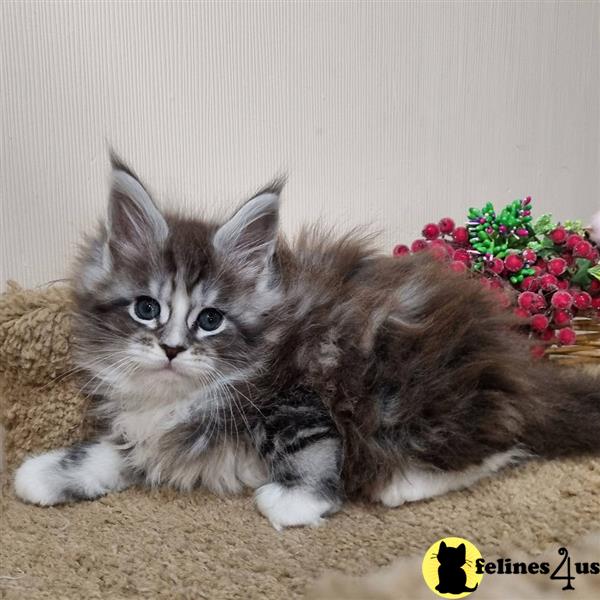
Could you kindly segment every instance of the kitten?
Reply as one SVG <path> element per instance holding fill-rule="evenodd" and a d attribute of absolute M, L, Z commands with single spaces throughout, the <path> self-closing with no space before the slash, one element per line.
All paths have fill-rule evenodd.
<path fill-rule="evenodd" d="M 275 527 L 318 524 L 350 498 L 365 497 L 392 507 L 468 486 L 519 459 L 536 455 L 549 457 L 595 451 L 600 447 L 600 387 L 598 379 L 564 372 L 554 366 L 531 361 L 526 339 L 514 330 L 513 320 L 478 282 L 452 272 L 425 253 L 397 259 L 377 254 L 365 239 L 352 234 L 337 240 L 309 228 L 291 245 L 277 232 L 281 182 L 276 182 L 247 201 L 227 222 L 221 224 L 161 213 L 134 172 L 114 157 L 107 221 L 84 245 L 74 280 L 74 318 L 75 360 L 87 376 L 86 393 L 94 399 L 94 410 L 101 424 L 97 439 L 29 458 L 15 474 L 16 493 L 24 501 L 44 505 L 94 498 L 140 483 L 151 486 L 170 485 L 186 491 L 201 485 L 219 494 L 238 493 L 245 487 L 256 488 L 256 505 Z"/>

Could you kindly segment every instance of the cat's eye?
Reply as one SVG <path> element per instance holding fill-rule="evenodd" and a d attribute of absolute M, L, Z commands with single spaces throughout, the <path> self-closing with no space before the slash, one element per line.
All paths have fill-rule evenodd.
<path fill-rule="evenodd" d="M 216 309 L 212 308 L 207 308 L 202 310 L 199 314 L 196 322 L 198 326 L 202 329 L 206 331 L 215 331 L 221 324 L 224 318 L 222 313 Z"/>
<path fill-rule="evenodd" d="M 140 319 L 145 320 L 152 320 L 157 318 L 160 314 L 160 305 L 158 301 L 148 296 L 141 296 L 136 299 L 134 306 L 135 315 Z"/>

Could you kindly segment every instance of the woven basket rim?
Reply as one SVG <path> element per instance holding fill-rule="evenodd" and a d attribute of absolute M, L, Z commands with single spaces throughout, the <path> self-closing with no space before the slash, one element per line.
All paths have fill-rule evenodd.
<path fill-rule="evenodd" d="M 573 320 L 573 328 L 577 334 L 576 344 L 567 346 L 563 346 L 553 345 L 547 348 L 545 354 L 548 358 L 571 364 L 580 364 L 589 363 L 600 364 L 600 315 L 594 314 L 575 317 Z"/>

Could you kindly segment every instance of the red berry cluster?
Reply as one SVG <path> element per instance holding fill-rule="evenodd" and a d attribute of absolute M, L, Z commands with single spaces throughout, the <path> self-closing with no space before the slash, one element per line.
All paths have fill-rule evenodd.
<path fill-rule="evenodd" d="M 600 314 L 600 281 L 592 277 L 586 286 L 573 281 L 572 276 L 576 268 L 577 259 L 585 259 L 597 264 L 599 257 L 598 248 L 578 234 L 569 231 L 560 226 L 549 232 L 548 237 L 554 245 L 549 256 L 545 258 L 539 257 L 531 250 L 524 250 L 522 254 L 530 253 L 527 259 L 535 273 L 523 279 L 519 286 L 521 291 L 517 298 L 516 314 L 529 320 L 530 329 L 545 342 L 557 342 L 563 345 L 575 344 L 576 335 L 572 327 L 574 317 L 593 310 Z"/>
<path fill-rule="evenodd" d="M 466 271 L 470 263 L 470 257 L 467 249 L 469 244 L 469 236 L 466 227 L 456 227 L 454 222 L 451 218 L 447 217 L 440 220 L 438 224 L 430 223 L 425 226 L 422 231 L 423 238 L 414 240 L 410 247 L 400 244 L 395 246 L 393 252 L 394 256 L 400 256 L 425 250 L 430 250 L 437 258 L 450 260 L 450 267 L 457 271 Z"/>
<path fill-rule="evenodd" d="M 438 259 L 448 262 L 450 269 L 459 272 L 471 271 L 480 276 L 481 283 L 497 293 L 498 302 L 505 307 L 514 306 L 514 313 L 528 321 L 529 330 L 543 341 L 567 345 L 576 343 L 576 335 L 572 327 L 573 317 L 593 311 L 600 315 L 600 280 L 592 277 L 583 281 L 575 277 L 578 259 L 584 259 L 593 264 L 599 261 L 598 248 L 582 236 L 559 225 L 547 234 L 543 249 L 537 252 L 529 247 L 511 249 L 504 258 L 488 254 L 484 255 L 482 271 L 482 253 L 473 248 L 467 227 L 457 226 L 451 218 L 447 217 L 438 222 L 425 225 L 422 231 L 422 238 L 414 240 L 410 247 L 400 244 L 395 246 L 393 254 L 398 257 L 415 252 L 429 251 Z M 515 273 L 520 273 L 521 277 L 515 278 Z"/>
<path fill-rule="evenodd" d="M 440 260 L 447 261 L 450 269 L 458 273 L 464 273 L 470 270 L 473 265 L 473 257 L 475 253 L 470 244 L 468 228 L 461 226 L 456 226 L 451 218 L 447 217 L 440 220 L 438 224 L 432 223 L 425 225 L 422 231 L 423 238 L 414 240 L 410 247 L 400 244 L 395 246 L 393 252 L 394 257 L 427 250 Z M 505 271 L 505 261 L 499 258 L 495 258 L 488 263 L 488 272 L 485 277 L 480 278 L 481 284 L 495 293 L 499 303 L 504 307 L 509 307 L 511 303 L 511 298 L 506 292 L 505 283 L 499 275 Z"/>

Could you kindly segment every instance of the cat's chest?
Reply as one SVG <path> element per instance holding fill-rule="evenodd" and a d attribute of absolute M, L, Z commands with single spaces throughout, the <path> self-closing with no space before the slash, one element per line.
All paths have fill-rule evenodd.
<path fill-rule="evenodd" d="M 214 413 L 198 411 L 192 403 L 180 403 L 151 410 L 123 411 L 113 421 L 113 434 L 125 443 L 128 465 L 142 474 L 149 485 L 167 484 L 180 489 L 188 490 L 201 485 L 219 494 L 236 493 L 246 486 L 257 487 L 266 481 L 267 469 L 250 440 L 240 434 L 232 435 L 221 429 L 214 419 Z"/>
<path fill-rule="evenodd" d="M 118 413 L 112 423 L 113 432 L 119 435 L 130 445 L 145 445 L 151 447 L 158 446 L 164 435 L 184 423 L 190 418 L 190 406 L 184 406 L 180 404 L 171 404 L 148 409 L 124 410 Z"/>

